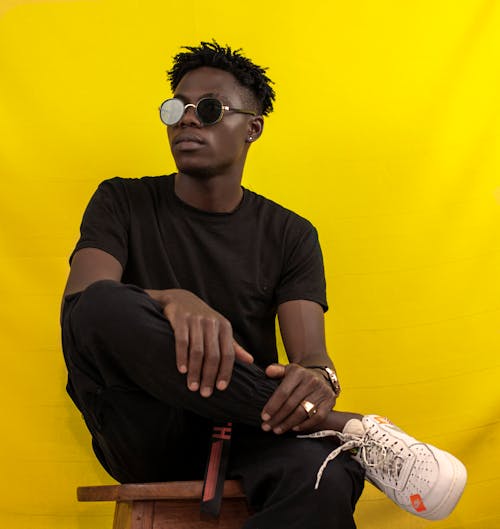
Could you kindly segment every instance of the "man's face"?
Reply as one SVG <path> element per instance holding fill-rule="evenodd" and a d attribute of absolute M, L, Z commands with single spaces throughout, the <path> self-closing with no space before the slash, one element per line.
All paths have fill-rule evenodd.
<path fill-rule="evenodd" d="M 212 176 L 236 171 L 242 172 L 248 147 L 248 139 L 252 132 L 251 125 L 252 116 L 233 112 L 225 112 L 222 120 L 213 125 L 202 126 L 195 114 L 193 108 L 189 107 L 180 121 L 175 125 L 167 127 L 169 142 L 178 170 L 183 173 L 195 176 Z M 175 91 L 174 97 L 181 99 L 186 104 L 196 104 L 202 97 L 214 97 L 229 107 L 249 109 L 249 98 L 245 96 L 245 89 L 239 85 L 233 75 L 225 71 L 209 67 L 201 67 L 188 73 L 182 78 Z"/>

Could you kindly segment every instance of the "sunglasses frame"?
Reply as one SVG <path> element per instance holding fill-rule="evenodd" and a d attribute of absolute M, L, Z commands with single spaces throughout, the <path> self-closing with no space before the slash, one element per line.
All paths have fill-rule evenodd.
<path fill-rule="evenodd" d="M 175 126 L 182 120 L 188 108 L 192 107 L 197 118 L 203 126 L 209 126 L 214 125 L 222 120 L 225 111 L 228 111 L 256 116 L 256 112 L 249 110 L 236 108 L 225 105 L 218 99 L 214 97 L 204 97 L 198 100 L 197 104 L 189 103 L 185 103 L 179 98 L 174 97 L 163 101 L 159 108 L 161 121 L 167 126 Z M 200 103 L 207 100 L 216 101 L 220 104 L 221 108 L 220 114 L 217 120 L 212 122 L 208 122 L 203 121 L 198 112 L 198 107 Z M 162 107 L 170 101 L 180 101 L 184 105 L 184 109 L 178 120 L 174 123 L 168 124 L 162 119 Z"/>

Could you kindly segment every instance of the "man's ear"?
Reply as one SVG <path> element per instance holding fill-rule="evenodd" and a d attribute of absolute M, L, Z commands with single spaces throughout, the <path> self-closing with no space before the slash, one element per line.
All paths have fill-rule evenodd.
<path fill-rule="evenodd" d="M 264 118 L 260 115 L 254 117 L 250 119 L 248 124 L 247 143 L 251 143 L 257 140 L 262 134 L 264 125 Z"/>

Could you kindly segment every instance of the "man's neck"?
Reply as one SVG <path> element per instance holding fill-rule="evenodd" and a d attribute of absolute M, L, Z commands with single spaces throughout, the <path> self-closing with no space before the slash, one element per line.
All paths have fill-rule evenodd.
<path fill-rule="evenodd" d="M 241 178 L 229 178 L 226 176 L 214 176 L 210 177 L 192 176 L 181 173 L 177 173 L 175 177 L 175 193 L 181 200 L 191 206 L 204 211 L 225 213 L 233 211 L 240 203 L 243 195 L 243 191 L 241 187 Z"/>

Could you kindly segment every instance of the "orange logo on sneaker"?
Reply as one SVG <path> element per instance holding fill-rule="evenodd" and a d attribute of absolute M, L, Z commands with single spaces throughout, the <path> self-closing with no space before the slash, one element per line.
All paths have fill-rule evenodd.
<path fill-rule="evenodd" d="M 386 424 L 391 425 L 393 424 L 388 418 L 380 416 L 373 416 L 374 420 L 380 424 Z"/>
<path fill-rule="evenodd" d="M 409 497 L 412 505 L 416 512 L 422 512 L 427 510 L 426 506 L 425 506 L 421 497 L 419 494 L 415 494 Z"/>

